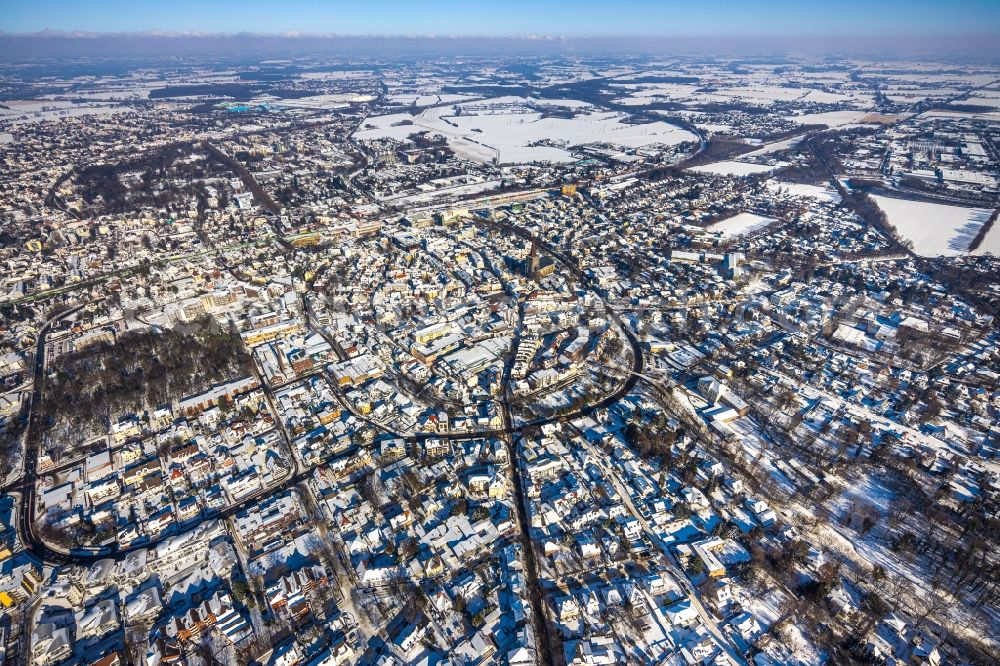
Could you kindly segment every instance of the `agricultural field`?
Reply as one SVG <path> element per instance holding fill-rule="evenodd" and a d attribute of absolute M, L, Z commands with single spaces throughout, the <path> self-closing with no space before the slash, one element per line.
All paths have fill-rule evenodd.
<path fill-rule="evenodd" d="M 627 148 L 638 148 L 655 144 L 670 145 L 697 140 L 693 133 L 664 121 L 636 124 L 626 124 L 624 114 L 596 110 L 583 103 L 570 100 L 553 100 L 542 102 L 515 97 L 505 97 L 450 106 L 433 107 L 413 116 L 406 113 L 369 118 L 354 137 L 359 140 L 393 138 L 401 140 L 420 132 L 440 133 L 447 138 L 449 146 L 459 155 L 480 162 L 514 163 L 535 161 L 561 163 L 575 161 L 571 148 L 585 144 L 601 143 Z"/>

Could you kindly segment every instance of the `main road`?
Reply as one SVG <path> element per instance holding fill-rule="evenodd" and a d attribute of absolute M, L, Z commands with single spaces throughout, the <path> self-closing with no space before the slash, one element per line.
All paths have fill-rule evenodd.
<path fill-rule="evenodd" d="M 88 304 L 84 303 L 76 306 L 49 319 L 40 329 L 37 337 L 32 379 L 33 385 L 28 408 L 28 427 L 25 440 L 22 464 L 24 472 L 12 491 L 20 497 L 20 506 L 17 515 L 17 523 L 20 539 L 26 550 L 42 562 L 51 561 L 46 556 L 59 555 L 58 551 L 53 551 L 34 533 L 34 517 L 36 502 L 37 461 L 41 440 L 42 399 L 46 370 L 46 339 L 54 324 L 63 320 L 74 314 Z"/>

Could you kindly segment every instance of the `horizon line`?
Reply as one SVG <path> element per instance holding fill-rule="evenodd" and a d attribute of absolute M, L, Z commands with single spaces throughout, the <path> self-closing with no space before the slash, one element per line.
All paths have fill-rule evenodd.
<path fill-rule="evenodd" d="M 18 33 L 0 32 L 0 64 L 56 57 L 212 57 L 260 55 L 275 57 L 291 54 L 324 53 L 351 55 L 404 57 L 512 55 L 523 56 L 567 56 L 712 55 L 718 57 L 780 57 L 804 53 L 825 57 L 879 57 L 892 59 L 953 58 L 1000 59 L 1000 33 L 886 34 L 748 34 L 655 35 L 563 35 L 517 34 L 505 35 L 390 33 L 344 33 L 288 31 L 273 33 L 145 30 L 117 32 L 47 30 Z"/>
<path fill-rule="evenodd" d="M 677 39 L 688 40 L 730 38 L 749 39 L 806 39 L 815 38 L 861 40 L 889 38 L 978 37 L 1000 37 L 1000 30 L 993 31 L 870 33 L 857 34 L 813 32 L 791 33 L 747 33 L 727 32 L 691 34 L 663 33 L 577 34 L 549 34 L 405 33 L 355 33 L 315 32 L 292 30 L 277 32 L 238 31 L 164 30 L 154 28 L 132 31 L 98 31 L 74 29 L 70 30 L 44 28 L 40 30 L 17 32 L 8 32 L 0 29 L 0 38 L 68 38 L 89 39 L 111 37 L 202 38 L 227 38 L 250 37 L 296 39 L 398 39 L 421 40 L 502 39 L 502 40 L 563 42 L 575 40 L 660 39 Z"/>

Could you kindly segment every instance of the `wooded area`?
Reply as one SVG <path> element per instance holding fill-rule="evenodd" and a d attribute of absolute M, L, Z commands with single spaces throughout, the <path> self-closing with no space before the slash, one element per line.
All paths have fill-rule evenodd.
<path fill-rule="evenodd" d="M 248 375 L 252 372 L 252 360 L 244 350 L 238 334 L 233 330 L 220 328 L 212 319 L 205 318 L 185 331 L 176 329 L 162 331 L 144 330 L 122 334 L 115 342 L 94 345 L 58 358 L 52 364 L 44 398 L 47 441 L 57 451 L 86 440 L 87 436 L 105 433 L 113 418 L 132 413 L 139 415 L 178 396 L 190 395 L 206 389 L 209 385 Z"/>

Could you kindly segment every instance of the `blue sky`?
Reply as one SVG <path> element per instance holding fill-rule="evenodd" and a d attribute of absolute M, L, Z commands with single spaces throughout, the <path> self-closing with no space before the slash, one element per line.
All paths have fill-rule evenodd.
<path fill-rule="evenodd" d="M 0 0 L 0 31 L 8 33 L 36 32 L 45 29 L 105 32 L 174 31 L 279 33 L 289 31 L 366 35 L 467 35 L 512 36 L 535 35 L 590 36 L 815 35 L 1000 33 L 1000 0 L 839 0 L 819 2 L 812 0 L 598 0 L 490 0 L 348 0 Z"/>

